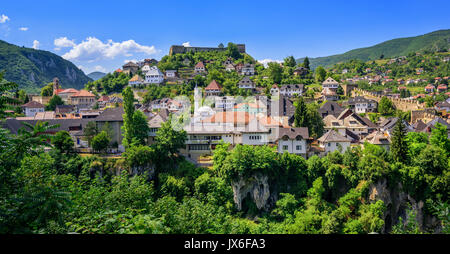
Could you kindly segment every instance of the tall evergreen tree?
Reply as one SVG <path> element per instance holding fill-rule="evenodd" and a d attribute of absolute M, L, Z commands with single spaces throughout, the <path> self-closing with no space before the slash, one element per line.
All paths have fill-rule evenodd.
<path fill-rule="evenodd" d="M 148 125 L 147 118 L 143 112 L 139 111 L 135 111 L 133 115 L 133 138 L 139 143 L 137 144 L 145 145 L 150 129 Z"/>
<path fill-rule="evenodd" d="M 123 127 L 124 139 L 124 144 L 125 146 L 129 146 L 132 142 L 133 134 L 133 120 L 135 108 L 134 107 L 134 96 L 132 91 L 130 87 L 128 87 L 122 92 L 124 104 L 123 102 L 124 107 L 124 111 L 125 113 L 123 117 L 124 123 Z"/>
<path fill-rule="evenodd" d="M 284 59 L 284 65 L 290 67 L 295 67 L 296 63 L 295 58 L 292 56 L 290 56 Z"/>
<path fill-rule="evenodd" d="M 310 68 L 310 62 L 308 57 L 305 57 L 303 64 L 303 66 L 309 70 Z"/>
<path fill-rule="evenodd" d="M 300 97 L 297 105 L 294 117 L 294 123 L 296 127 L 307 127 L 308 125 L 308 114 L 305 102 L 304 101 L 303 97 Z"/>
<path fill-rule="evenodd" d="M 403 119 L 399 118 L 394 128 L 393 132 L 391 148 L 391 152 L 395 161 L 400 162 L 406 162 L 407 160 L 408 147 L 406 139 L 406 128 L 403 122 Z"/>

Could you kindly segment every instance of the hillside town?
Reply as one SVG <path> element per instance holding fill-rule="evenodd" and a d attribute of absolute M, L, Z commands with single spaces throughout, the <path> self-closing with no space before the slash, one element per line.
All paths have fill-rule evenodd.
<path fill-rule="evenodd" d="M 47 1 L 2 1 L 0 20 L 0 239 L 12 244 L 15 250 L 23 245 L 48 250 L 49 243 L 41 239 L 65 233 L 67 240 L 104 234 L 114 238 L 122 234 L 129 234 L 130 245 L 118 239 L 117 244 L 95 244 L 99 249 L 123 247 L 129 251 L 141 239 L 144 248 L 161 247 L 168 252 L 277 251 L 304 248 L 309 242 L 316 251 L 328 247 L 335 253 L 341 243 L 347 253 L 350 246 L 343 235 L 366 235 L 370 242 L 358 251 L 379 248 L 381 253 L 394 249 L 370 240 L 382 238 L 389 240 L 404 238 L 438 240 L 450 234 L 450 34 L 448 12 L 450 1 L 410 3 L 390 1 L 374 4 L 362 4 L 351 1 L 226 1 L 136 1 L 130 2 L 96 1 L 84 2 L 68 0 L 57 4 Z M 28 245 L 19 235 L 39 235 Z M 416 248 L 417 244 L 393 244 L 405 251 L 405 247 Z M 321 245 L 317 240 L 329 240 L 335 237 L 340 240 Z M 71 247 L 87 248 L 82 244 L 66 244 Z"/>
<path fill-rule="evenodd" d="M 426 95 L 442 95 L 448 98 L 447 86 L 449 77 L 433 77 L 434 82 L 425 86 L 423 93 L 408 97 L 401 96 L 388 88 L 378 92 L 371 92 L 357 86 L 362 80 L 370 84 L 384 85 L 390 82 L 398 84 L 397 90 L 407 89 L 409 85 L 429 81 L 422 79 L 389 79 L 388 70 L 383 73 L 366 68 L 364 72 L 368 75 L 341 79 L 340 83 L 333 78 L 336 69 L 330 70 L 330 76 L 314 87 L 309 84 L 269 84 L 270 89 L 265 89 L 259 85 L 254 77 L 257 73 L 254 63 L 235 63 L 233 58 L 229 57 L 219 65 L 224 72 L 236 73 L 240 79 L 235 86 L 251 95 L 247 97 L 235 96 L 224 91 L 223 84 L 214 79 L 204 87 L 194 86 L 192 100 L 187 97 L 164 97 L 145 102 L 137 100 L 134 103 L 135 110 L 141 111 L 146 116 L 149 130 L 147 141 L 150 146 L 164 122 L 172 120 L 171 115 L 187 114 L 191 121 L 183 127 L 187 134 L 185 148 L 180 150 L 181 154 L 200 166 L 203 158 L 212 156 L 215 147 L 223 141 L 234 146 L 238 144 L 258 146 L 265 145 L 276 147 L 279 153 L 293 153 L 308 158 L 314 155 L 322 157 L 335 151 L 345 152 L 348 147 L 362 146 L 366 142 L 389 150 L 393 126 L 398 121 L 403 121 L 409 132 L 418 132 L 431 133 L 438 123 L 446 126 L 450 137 L 450 98 L 430 105 L 417 99 Z M 94 123 L 98 131 L 106 125 L 110 130 L 111 140 L 104 154 L 119 154 L 125 151 L 123 143 L 123 97 L 119 94 L 99 94 L 92 91 L 69 88 L 63 89 L 56 76 L 52 84 L 52 96 L 28 95 L 28 102 L 22 105 L 22 116 L 8 118 L 4 123 L 4 127 L 17 134 L 23 123 L 35 124 L 39 121 L 46 121 L 60 126 L 50 132 L 69 131 L 78 153 L 96 153 L 89 144 L 86 130 L 88 125 Z M 135 90 L 144 89 L 151 84 L 161 87 L 193 82 L 197 76 L 206 77 L 210 71 L 206 66 L 211 66 L 212 62 L 206 59 L 195 63 L 188 58 L 183 58 L 182 64 L 188 66 L 161 71 L 158 67 L 158 61 L 154 59 L 146 59 L 140 62 L 129 62 L 114 72 L 118 74 L 124 73 L 130 77 L 127 86 Z M 296 126 L 297 110 L 300 99 L 308 104 L 313 103 L 319 105 L 317 110 L 323 130 L 314 133 L 306 126 Z M 408 114 L 407 118 L 391 115 L 379 114 L 380 102 L 384 98 L 391 102 L 392 106 Z M 291 69 L 293 77 L 310 75 L 311 71 L 308 67 L 301 64 Z M 60 97 L 62 102 L 49 111 L 47 105 L 56 96 Z M 191 51 L 211 52 L 219 48 L 192 48 Z M 175 45 L 170 51 L 172 56 L 185 52 Z M 389 63 L 404 63 L 406 56 L 389 60 Z M 245 53 L 245 45 L 239 45 L 240 53 Z M 342 74 L 347 75 L 351 72 L 347 69 L 342 69 Z M 423 70 L 417 70 L 419 76 Z M 281 64 L 280 68 L 288 68 Z"/>

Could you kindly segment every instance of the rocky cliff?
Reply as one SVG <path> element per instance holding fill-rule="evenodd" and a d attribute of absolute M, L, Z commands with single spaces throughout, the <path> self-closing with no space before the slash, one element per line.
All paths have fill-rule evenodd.
<path fill-rule="evenodd" d="M 435 217 L 425 213 L 424 208 L 424 201 L 420 200 L 416 200 L 408 194 L 404 192 L 401 184 L 392 187 L 388 186 L 388 182 L 385 178 L 375 183 L 372 183 L 369 187 L 369 199 L 372 201 L 382 200 L 387 208 L 384 215 L 385 226 L 382 233 L 387 233 L 391 231 L 392 227 L 398 223 L 400 216 L 405 223 L 408 219 L 407 209 L 412 209 L 416 214 L 416 219 L 421 230 L 433 229 L 436 233 L 440 231 L 440 221 Z"/>

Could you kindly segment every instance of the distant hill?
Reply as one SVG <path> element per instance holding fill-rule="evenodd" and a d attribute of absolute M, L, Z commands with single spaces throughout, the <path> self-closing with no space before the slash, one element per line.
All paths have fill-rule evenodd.
<path fill-rule="evenodd" d="M 29 48 L 21 47 L 0 40 L 0 71 L 5 71 L 5 79 L 17 83 L 19 87 L 29 92 L 37 92 L 45 85 L 53 80 L 53 78 L 58 77 L 63 88 L 72 87 L 78 89 L 84 88 L 84 84 L 92 80 L 88 77 L 72 63 L 53 53 L 46 51 Z"/>
<path fill-rule="evenodd" d="M 106 75 L 106 73 L 100 72 L 93 72 L 87 75 L 87 76 L 93 80 L 96 81 L 94 80 L 98 80 L 102 78 Z"/>
<path fill-rule="evenodd" d="M 384 55 L 384 58 L 389 58 L 393 57 L 404 56 L 411 52 L 419 52 L 427 50 L 432 51 L 450 51 L 450 29 L 446 30 L 440 30 L 423 35 L 414 37 L 402 38 L 390 40 L 371 47 L 356 49 L 347 52 L 343 54 L 334 55 L 326 57 L 310 58 L 310 64 L 311 68 L 315 68 L 320 65 L 326 67 L 330 67 L 334 64 L 353 59 L 357 59 L 365 61 L 380 59 L 380 56 Z M 303 62 L 303 58 L 296 61 Z"/>

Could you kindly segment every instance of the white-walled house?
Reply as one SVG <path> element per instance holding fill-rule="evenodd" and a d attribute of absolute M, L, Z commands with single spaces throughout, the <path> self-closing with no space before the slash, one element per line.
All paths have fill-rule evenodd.
<path fill-rule="evenodd" d="M 249 76 L 253 76 L 255 73 L 255 69 L 253 64 L 245 64 L 241 69 L 241 75 Z"/>
<path fill-rule="evenodd" d="M 318 139 L 319 143 L 319 146 L 324 149 L 326 155 L 327 153 L 333 152 L 337 150 L 343 153 L 344 152 L 350 147 L 351 141 L 349 138 L 343 136 L 337 132 L 333 130 L 330 130 L 320 138 Z"/>
<path fill-rule="evenodd" d="M 156 66 L 152 66 L 148 72 L 146 72 L 145 77 L 145 83 L 148 84 L 159 84 L 163 82 L 164 80 L 164 76 L 162 72 Z"/>
<path fill-rule="evenodd" d="M 218 110 L 231 110 L 234 108 L 236 100 L 235 100 L 234 96 L 216 96 L 215 99 L 215 109 Z"/>
<path fill-rule="evenodd" d="M 206 69 L 204 64 L 202 63 L 204 62 L 199 62 L 195 65 L 194 70 L 194 71 L 197 75 L 197 73 L 202 73 L 206 72 Z"/>
<path fill-rule="evenodd" d="M 177 71 L 175 70 L 166 70 L 166 77 L 169 78 L 176 78 L 177 74 L 176 76 Z"/>
<path fill-rule="evenodd" d="M 371 112 L 375 112 L 377 111 L 378 103 L 374 100 L 367 99 L 362 96 L 357 96 L 353 98 L 350 98 L 348 101 L 350 108 L 354 110 L 354 112 L 358 113 L 358 114 Z"/>
<path fill-rule="evenodd" d="M 255 89 L 255 85 L 251 79 L 247 76 L 245 77 L 241 80 L 238 83 L 238 87 L 241 89 Z"/>
<path fill-rule="evenodd" d="M 141 70 L 144 75 L 148 72 L 149 72 L 151 68 L 150 65 L 146 64 L 141 68 Z"/>
<path fill-rule="evenodd" d="M 46 111 L 45 110 L 45 106 L 42 104 L 38 102 L 34 101 L 31 101 L 23 105 L 22 106 L 23 110 L 26 117 L 34 117 L 37 113 Z"/>
<path fill-rule="evenodd" d="M 280 94 L 289 97 L 291 97 L 295 95 L 302 96 L 303 92 L 304 85 L 302 84 L 291 84 L 289 85 L 283 85 L 280 89 Z"/>
<path fill-rule="evenodd" d="M 276 131 L 278 131 L 277 147 L 278 153 L 286 153 L 284 152 L 300 155 L 306 157 L 308 150 L 308 145 L 307 140 L 309 137 L 308 128 L 301 127 L 303 128 L 280 128 Z"/>

